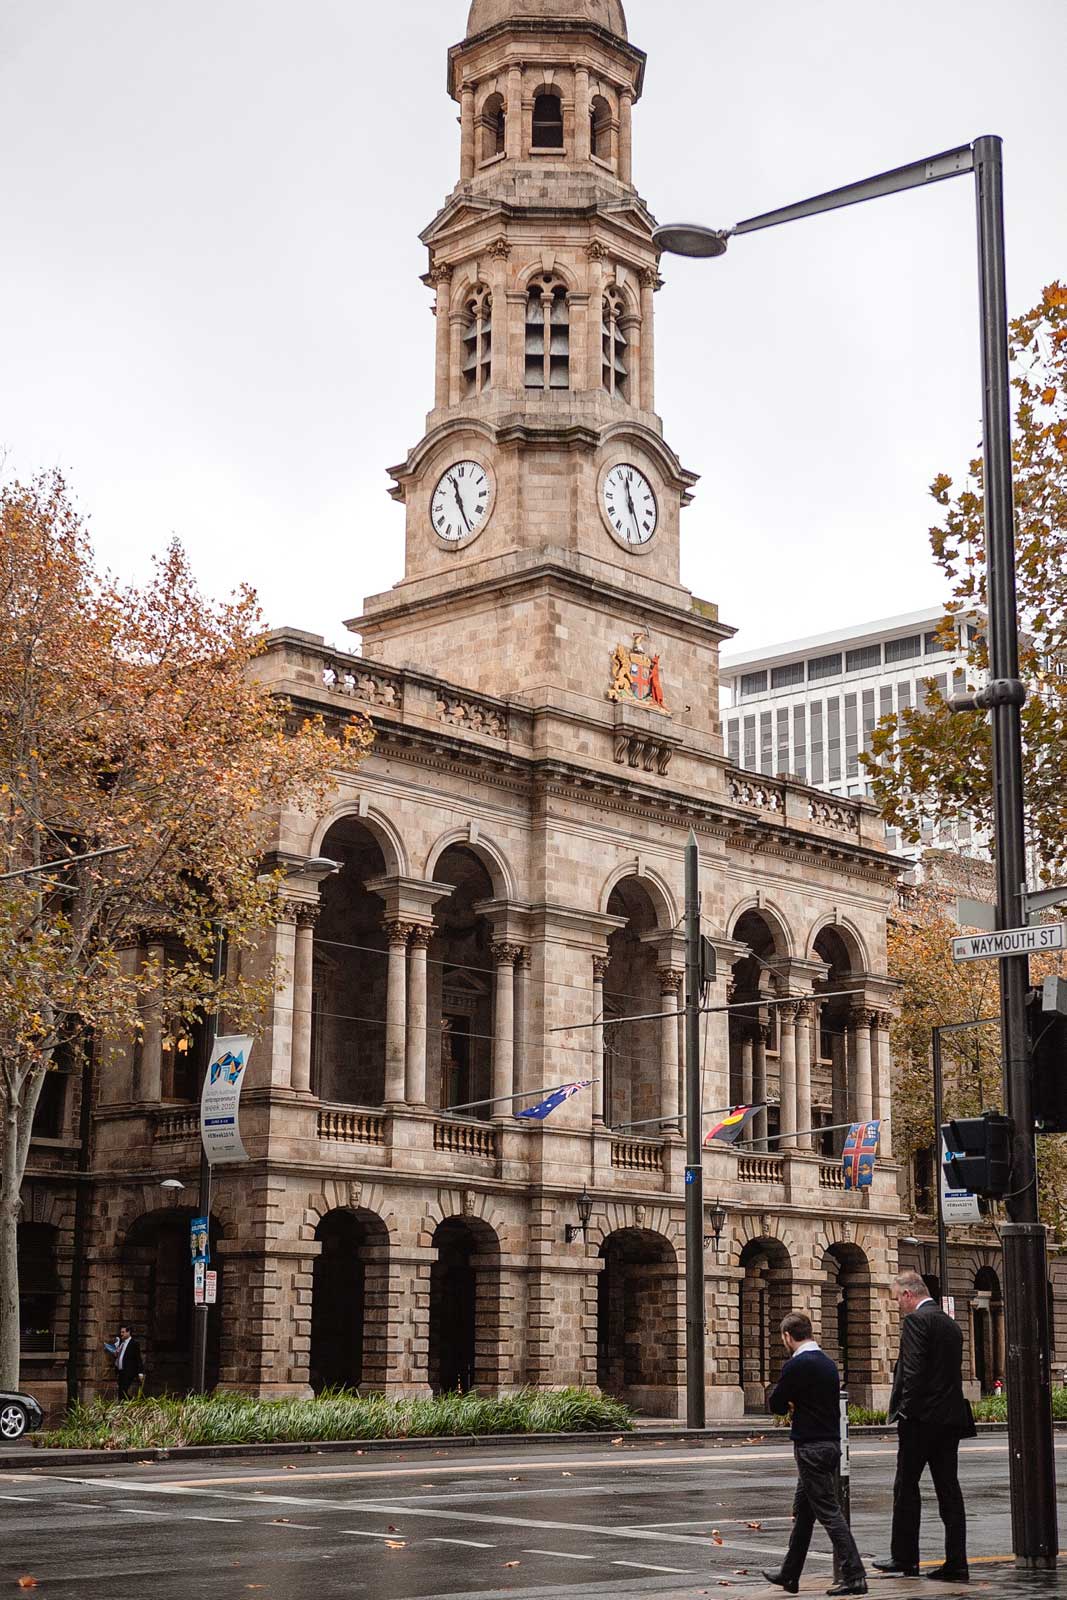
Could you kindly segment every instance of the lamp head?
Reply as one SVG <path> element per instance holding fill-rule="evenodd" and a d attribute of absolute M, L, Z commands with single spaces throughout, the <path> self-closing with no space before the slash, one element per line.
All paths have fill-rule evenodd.
<path fill-rule="evenodd" d="M 654 231 L 653 241 L 657 248 L 668 253 L 702 259 L 716 258 L 726 254 L 730 230 L 716 230 L 697 224 L 679 223 L 661 226 Z"/>

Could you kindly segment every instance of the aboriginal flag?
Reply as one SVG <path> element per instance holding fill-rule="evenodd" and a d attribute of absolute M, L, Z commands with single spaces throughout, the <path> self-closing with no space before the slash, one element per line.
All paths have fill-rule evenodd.
<path fill-rule="evenodd" d="M 717 1142 L 732 1144 L 736 1142 L 750 1121 L 761 1108 L 760 1106 L 743 1106 L 734 1108 L 729 1114 L 711 1128 L 704 1140 L 705 1146 Z"/>

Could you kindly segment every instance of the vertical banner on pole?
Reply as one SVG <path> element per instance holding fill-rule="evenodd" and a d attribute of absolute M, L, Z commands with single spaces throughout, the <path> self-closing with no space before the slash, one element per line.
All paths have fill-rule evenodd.
<path fill-rule="evenodd" d="M 206 1073 L 201 1102 L 201 1134 L 204 1151 L 211 1166 L 242 1163 L 249 1159 L 240 1135 L 239 1118 L 240 1099 L 253 1040 L 247 1036 L 216 1037 Z"/>

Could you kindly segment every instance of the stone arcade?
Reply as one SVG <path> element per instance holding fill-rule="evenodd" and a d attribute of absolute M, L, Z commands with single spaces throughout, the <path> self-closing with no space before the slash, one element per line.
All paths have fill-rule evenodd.
<path fill-rule="evenodd" d="M 884 1118 L 883 1159 L 892 1152 L 885 926 L 896 879 L 873 808 L 732 768 L 723 753 L 717 654 L 732 630 L 679 583 L 679 520 L 697 481 L 667 445 L 655 407 L 655 295 L 661 286 L 650 212 L 631 184 L 632 118 L 646 71 L 617 0 L 473 0 L 466 38 L 449 52 L 449 89 L 461 112 L 460 181 L 424 235 L 436 310 L 435 396 L 423 439 L 391 474 L 407 516 L 404 578 L 351 622 L 364 654 L 340 657 L 306 632 L 279 630 L 256 669 L 272 689 L 329 718 L 361 707 L 378 729 L 374 752 L 321 818 L 280 817 L 276 857 L 289 873 L 289 909 L 263 959 L 278 960 L 277 1000 L 257 1036 L 243 1114 L 251 1164 L 220 1176 L 211 1228 L 220 1302 L 211 1317 L 211 1375 L 225 1386 L 271 1397 L 340 1382 L 398 1393 L 595 1383 L 657 1415 L 677 1416 L 682 1389 L 684 1232 L 679 1019 L 620 1020 L 674 1009 L 681 993 L 683 847 L 691 826 L 701 840 L 703 924 L 719 955 L 709 1005 L 751 1001 L 747 1013 L 706 1017 L 704 1102 L 709 1112 L 751 1099 L 776 1103 L 755 1125 L 756 1150 L 709 1149 L 705 1193 L 728 1212 L 721 1242 L 705 1252 L 710 1417 L 760 1410 L 779 1359 L 775 1322 L 792 1303 L 810 1307 L 858 1402 L 885 1401 L 894 1328 L 888 1292 L 899 1222 L 895 1166 L 884 1159 L 872 1191 L 844 1194 L 837 1136 L 805 1130 L 874 1115 Z M 90 1392 L 110 1379 L 101 1344 L 121 1314 L 139 1327 L 155 1386 L 187 1382 L 191 1310 L 187 1207 L 159 1190 L 163 1175 L 196 1187 L 195 1040 L 173 1039 L 157 1018 L 141 1044 L 97 1076 L 88 1156 L 80 1377 Z M 71 1096 L 53 1141 L 36 1144 L 27 1211 L 38 1257 L 70 1251 L 76 1112 Z M 446 1109 L 584 1079 L 598 1080 L 544 1123 L 517 1122 L 506 1097 L 451 1117 Z M 61 1380 L 60 1356 L 28 1353 L 27 1377 Z M 593 1199 L 587 1236 L 565 1242 L 583 1188 Z"/>

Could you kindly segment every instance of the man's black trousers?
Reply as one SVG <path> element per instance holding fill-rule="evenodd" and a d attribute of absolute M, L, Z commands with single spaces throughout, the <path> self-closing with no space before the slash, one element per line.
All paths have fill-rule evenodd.
<path fill-rule="evenodd" d="M 794 1444 L 794 1453 L 798 1474 L 798 1482 L 793 1511 L 794 1521 L 787 1554 L 781 1570 L 782 1577 L 790 1581 L 800 1580 L 816 1520 L 825 1529 L 830 1539 L 842 1578 L 850 1582 L 864 1577 L 864 1568 L 850 1529 L 840 1508 L 837 1492 L 837 1474 L 840 1461 L 840 1450 L 837 1443 L 827 1441 L 809 1444 Z"/>
<path fill-rule="evenodd" d="M 896 1564 L 906 1568 L 918 1568 L 921 1513 L 920 1479 L 925 1468 L 929 1466 L 945 1531 L 945 1565 L 950 1571 L 963 1573 L 967 1570 L 966 1519 L 964 1502 L 958 1479 L 959 1434 L 901 1418 L 898 1427 L 898 1456 L 895 1482 L 891 1553 Z"/>

